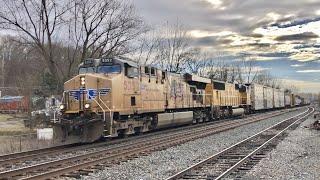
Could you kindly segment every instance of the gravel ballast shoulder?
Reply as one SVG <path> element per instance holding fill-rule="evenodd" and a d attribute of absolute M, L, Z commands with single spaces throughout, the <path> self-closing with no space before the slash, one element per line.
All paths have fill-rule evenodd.
<path fill-rule="evenodd" d="M 300 126 L 295 130 L 289 133 L 288 137 L 287 137 L 281 142 L 277 146 L 273 151 L 268 154 L 266 158 L 262 159 L 243 179 L 298 179 L 296 180 L 305 179 L 320 179 L 320 132 L 309 128 L 311 124 L 315 121 L 311 116 L 307 120 L 300 124 Z"/>
<path fill-rule="evenodd" d="M 283 115 L 275 117 L 255 123 L 243 126 L 200 139 L 186 143 L 176 147 L 174 147 L 161 151 L 154 152 L 147 156 L 140 157 L 111 167 L 106 167 L 105 170 L 96 172 L 81 178 L 84 179 L 135 179 L 165 179 L 189 166 L 198 162 L 209 156 L 210 156 L 240 141 L 273 125 L 280 121 L 292 116 L 300 113 L 306 110 L 304 107 L 303 109 Z"/>

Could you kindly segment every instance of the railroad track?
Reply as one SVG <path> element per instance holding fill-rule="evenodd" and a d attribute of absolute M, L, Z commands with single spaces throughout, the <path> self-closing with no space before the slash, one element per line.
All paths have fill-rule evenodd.
<path fill-rule="evenodd" d="M 284 120 L 271 127 L 256 134 L 208 158 L 168 178 L 167 180 L 186 179 L 216 179 L 214 180 L 223 179 L 239 179 L 256 164 L 265 157 L 267 152 L 271 151 L 281 140 L 285 138 L 285 134 L 287 133 L 287 130 L 296 128 L 301 122 L 314 112 L 314 108 L 308 108 L 308 110 L 293 117 Z"/>
<path fill-rule="evenodd" d="M 0 172 L 0 179 L 44 179 L 61 176 L 78 177 L 81 175 L 86 175 L 96 169 L 101 169 L 107 166 L 143 155 L 183 143 L 189 141 L 211 135 L 215 133 L 238 127 L 247 124 L 259 121 L 285 113 L 286 112 L 274 112 L 251 117 L 244 119 L 232 121 L 226 121 L 209 125 L 207 124 L 193 128 L 187 127 L 181 131 L 174 131 L 171 133 L 160 133 L 157 135 L 151 134 L 146 137 L 142 138 L 133 139 L 122 144 L 117 145 L 114 147 L 106 147 L 83 154 L 77 155 L 70 157 L 53 160 L 36 164 L 15 169 L 10 168 L 7 170 Z M 6 161 L 8 168 L 14 161 L 15 165 L 17 162 L 31 160 L 36 156 L 38 158 L 45 155 L 60 153 L 59 149 L 51 150 L 49 149 L 47 152 L 31 154 L 25 154 L 11 158 L 6 157 L 2 162 Z M 60 151 L 72 152 L 70 151 L 83 148 L 81 147 L 71 147 L 66 149 Z"/>
<path fill-rule="evenodd" d="M 0 172 L 6 170 L 6 168 L 10 168 L 12 165 L 16 166 L 20 164 L 26 164 L 26 162 L 30 162 L 31 160 L 35 161 L 39 161 L 44 159 L 53 158 L 57 156 L 63 156 L 64 154 L 78 152 L 84 150 L 93 149 L 106 146 L 123 143 L 139 139 L 151 137 L 163 133 L 172 133 L 172 132 L 185 130 L 191 128 L 188 126 L 184 127 L 181 127 L 174 129 L 165 130 L 161 132 L 154 132 L 147 134 L 141 135 L 139 136 L 129 137 L 125 139 L 115 139 L 111 141 L 99 143 L 89 144 L 84 145 L 82 144 L 71 144 L 60 146 L 23 152 L 4 155 L 0 156 Z M 295 109 L 287 110 L 276 111 L 264 114 L 252 115 L 246 118 L 256 118 L 258 119 L 262 117 L 266 118 L 283 114 Z M 224 122 L 222 121 L 217 121 L 213 122 L 209 122 L 192 126 L 192 128 L 196 128 L 216 124 Z M 229 120 L 224 120 L 225 122 Z"/>

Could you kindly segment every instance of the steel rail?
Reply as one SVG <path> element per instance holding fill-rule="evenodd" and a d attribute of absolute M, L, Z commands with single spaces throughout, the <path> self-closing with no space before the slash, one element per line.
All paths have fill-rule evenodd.
<path fill-rule="evenodd" d="M 304 114 L 307 114 L 290 124 L 290 127 L 287 128 L 279 133 L 277 133 L 277 137 L 278 136 L 297 122 L 302 119 L 310 115 L 314 110 L 313 108 L 311 112 L 309 112 L 310 110 L 309 108 L 308 110 L 292 117 L 286 119 L 272 126 L 253 135 L 229 147 L 205 159 L 181 171 L 166 179 L 168 180 L 172 180 L 181 178 L 192 170 L 201 168 L 203 166 L 207 163 L 212 161 L 216 159 L 220 156 L 221 156 L 230 150 L 237 147 L 242 144 L 251 140 L 261 134 L 289 120 L 291 120 L 300 116 Z M 245 161 L 245 160 L 242 161 L 229 168 L 228 169 L 227 171 L 223 173 L 215 179 L 219 179 L 221 178 L 232 171 L 235 167 L 239 167 L 237 166 Z M 259 150 L 271 141 L 271 140 L 267 143 L 263 143 L 263 146 L 259 146 L 258 148 Z M 250 156 L 248 155 L 243 158 L 247 159 L 253 155 L 255 153 L 250 153 Z M 257 150 L 258 151 L 253 151 L 255 152 L 259 151 Z M 273 139 L 276 137 L 272 138 Z"/>
<path fill-rule="evenodd" d="M 120 143 L 129 142 L 127 141 L 135 140 L 152 136 L 155 136 L 162 133 L 162 132 L 157 131 L 159 132 L 155 132 L 148 134 L 147 134 L 140 136 L 135 137 L 137 138 L 131 137 L 130 137 L 126 139 L 117 139 L 113 141 L 91 144 L 84 144 L 86 145 L 78 144 L 70 144 L 59 146 L 52 147 L 29 151 L 24 151 L 24 152 L 8 154 L 0 156 L 0 166 L 3 165 L 7 165 L 11 163 L 16 163 L 20 161 L 29 160 L 33 158 L 39 158 L 50 155 L 65 153 L 77 151 L 92 148 L 97 148 L 102 147 L 108 145 L 112 145 Z M 272 113 L 264 114 L 259 114 L 255 116 L 248 117 L 245 119 L 240 119 L 243 120 L 255 118 L 260 118 L 260 116 L 265 117 L 263 118 L 268 118 L 286 113 L 288 111 L 277 111 Z M 215 125 L 221 124 L 226 122 L 226 120 L 224 121 L 220 121 L 210 122 L 194 126 L 191 128 L 200 128 L 204 126 Z M 174 132 L 178 130 L 190 129 L 187 127 L 179 127 L 181 128 L 165 130 L 167 131 L 164 132 Z"/>
<path fill-rule="evenodd" d="M 314 110 L 313 111 L 306 115 L 300 118 L 292 123 L 284 129 L 278 133 L 270 139 L 264 143 L 259 147 L 257 148 L 241 160 L 237 163 L 228 169 L 226 171 L 216 178 L 216 180 L 220 179 L 225 176 L 229 174 L 229 173 L 240 165 L 250 157 L 255 154 L 264 147 L 280 135 L 291 127 L 295 124 L 302 119 L 304 119 L 304 118 L 309 116 Z"/>
<path fill-rule="evenodd" d="M 77 169 L 79 170 L 85 166 L 84 164 L 90 165 L 100 163 L 106 160 L 110 160 L 110 158 L 115 156 L 110 150 L 112 149 L 105 149 L 100 151 L 99 151 L 64 159 L 48 162 L 43 163 L 18 169 L 16 169 L 0 173 L 0 178 L 5 178 L 12 177 L 34 171 L 41 170 L 48 168 L 53 168 L 53 166 L 62 166 L 67 164 L 71 161 L 85 161 L 88 159 L 94 159 L 94 160 L 80 164 L 73 166 L 69 168 L 65 167 L 61 169 L 58 168 L 50 174 L 50 172 L 36 176 L 30 176 L 33 178 L 49 177 L 58 173 L 59 172 L 63 174 L 69 169 L 68 171 L 74 171 Z M 176 132 L 175 137 L 171 134 L 165 135 L 163 137 L 159 137 L 158 140 L 160 144 L 151 144 L 149 148 L 158 148 L 166 147 L 170 147 L 177 144 L 185 142 L 199 138 L 230 129 L 254 122 L 259 121 L 259 119 L 252 118 L 245 121 L 229 121 L 229 126 L 226 128 L 226 124 L 220 125 L 217 127 L 209 127 L 201 128 L 198 130 L 193 129 L 189 131 L 181 133 Z M 113 152 L 119 152 L 123 151 L 124 147 L 131 148 L 131 151 L 125 153 L 131 154 L 130 152 L 135 154 L 140 152 L 146 151 L 149 147 L 145 147 L 148 143 L 152 143 L 155 139 L 152 141 L 148 140 L 142 141 L 139 143 L 134 143 L 136 148 L 132 150 L 132 146 L 128 146 L 128 144 L 124 144 L 124 145 L 117 148 L 113 149 Z M 109 154 L 109 156 L 100 158 L 102 156 L 106 156 L 104 155 Z M 172 142 L 168 142 L 170 136 Z M 198 133 L 202 133 L 203 134 L 194 135 Z M 204 129 L 212 131 L 204 131 Z M 222 129 L 216 129 L 220 127 Z M 266 119 L 262 118 L 260 119 Z"/>

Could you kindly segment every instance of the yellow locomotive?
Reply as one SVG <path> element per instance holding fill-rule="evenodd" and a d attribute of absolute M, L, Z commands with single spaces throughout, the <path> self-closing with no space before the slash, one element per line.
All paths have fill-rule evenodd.
<path fill-rule="evenodd" d="M 145 132 L 156 129 L 185 124 L 189 124 L 202 122 L 220 118 L 225 116 L 240 115 L 244 113 L 250 107 L 250 99 L 247 92 L 247 87 L 236 84 L 231 84 L 224 82 L 216 81 L 190 74 L 180 74 L 164 71 L 153 67 L 145 66 L 141 66 L 127 58 L 119 57 L 112 58 L 90 59 L 85 60 L 79 67 L 79 74 L 66 82 L 65 81 L 62 104 L 60 108 L 62 113 L 58 121 L 54 123 L 55 134 L 65 139 L 77 137 L 79 142 L 91 142 L 103 137 L 113 137 Z"/>

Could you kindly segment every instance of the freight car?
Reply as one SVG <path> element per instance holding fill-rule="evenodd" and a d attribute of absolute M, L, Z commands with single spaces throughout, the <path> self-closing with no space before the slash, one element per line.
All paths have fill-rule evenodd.
<path fill-rule="evenodd" d="M 23 96 L 4 96 L 0 98 L 0 112 L 5 113 L 12 113 L 23 112 L 27 112 L 29 108 L 29 102 L 27 97 Z"/>
<path fill-rule="evenodd" d="M 101 59 L 87 59 L 79 66 L 79 74 L 66 82 L 65 81 L 62 103 L 60 107 L 62 114 L 58 121 L 53 124 L 55 133 L 59 137 L 66 139 L 72 136 L 77 137 L 82 142 L 89 142 L 94 141 L 102 137 L 110 137 L 123 136 L 177 125 L 197 123 L 230 116 L 235 115 L 242 115 L 247 107 L 247 103 L 248 99 L 245 87 L 240 85 L 217 81 L 189 74 L 178 74 L 157 69 L 153 67 L 145 66 L 140 66 L 136 63 L 126 58 L 103 58 Z"/>
<path fill-rule="evenodd" d="M 252 84 L 247 84 L 250 90 L 249 89 L 250 95 L 251 103 L 251 107 L 249 103 L 249 107 L 251 108 L 251 112 L 254 111 L 268 110 L 269 109 L 278 108 L 280 107 L 279 94 L 278 92 L 274 93 L 275 89 L 274 89 L 270 87 L 254 83 Z M 276 96 L 276 103 L 274 99 Z"/>
<path fill-rule="evenodd" d="M 285 93 L 284 97 L 286 97 L 284 99 L 285 103 L 285 107 L 291 107 L 292 105 L 291 100 L 292 100 L 291 96 L 293 96 L 289 93 Z"/>
<path fill-rule="evenodd" d="M 295 95 L 294 101 L 295 100 L 294 102 L 294 106 L 301 106 L 305 104 L 304 99 L 305 98 L 298 96 L 300 95 Z"/>
<path fill-rule="evenodd" d="M 279 97 L 279 108 L 284 108 L 285 106 L 285 94 L 284 90 L 278 89 Z"/>
<path fill-rule="evenodd" d="M 265 109 L 272 109 L 273 107 L 273 88 L 271 87 L 266 86 L 264 87 L 265 103 Z"/>
<path fill-rule="evenodd" d="M 252 111 L 256 111 L 266 109 L 266 97 L 264 91 L 264 86 L 259 84 L 247 84 L 248 87 L 249 85 L 250 91 L 250 95 Z"/>
<path fill-rule="evenodd" d="M 273 108 L 275 109 L 284 108 L 285 106 L 285 95 L 283 90 L 277 88 L 273 88 Z"/>

